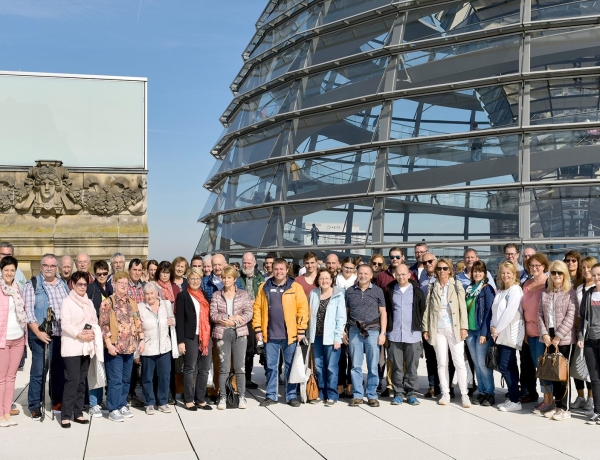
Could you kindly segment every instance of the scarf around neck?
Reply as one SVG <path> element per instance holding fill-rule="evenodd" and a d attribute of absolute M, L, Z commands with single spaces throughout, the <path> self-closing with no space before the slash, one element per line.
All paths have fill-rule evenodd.
<path fill-rule="evenodd" d="M 26 314 L 24 308 L 24 301 L 20 293 L 17 282 L 13 280 L 13 285 L 11 286 L 7 285 L 5 281 L 0 276 L 0 288 L 5 295 L 12 297 L 15 305 L 15 310 L 18 322 L 21 328 L 24 329 L 26 328 L 27 322 Z"/>
<path fill-rule="evenodd" d="M 167 300 L 173 303 L 175 302 L 175 298 L 171 282 L 169 281 L 165 282 L 159 281 L 156 283 L 160 286 L 162 290 L 162 296 L 164 300 Z"/>
<path fill-rule="evenodd" d="M 199 325 L 199 349 L 201 352 L 202 356 L 207 356 L 210 338 L 209 308 L 208 303 L 201 290 L 197 290 L 195 291 L 188 287 L 187 292 L 195 299 L 199 302 L 200 306 L 199 319 L 198 317 Z"/>
<path fill-rule="evenodd" d="M 89 307 L 91 302 L 85 292 L 83 296 L 79 296 L 75 291 L 76 290 L 70 290 L 69 295 L 70 299 L 74 301 L 77 305 L 84 309 L 87 307 L 85 306 Z"/>

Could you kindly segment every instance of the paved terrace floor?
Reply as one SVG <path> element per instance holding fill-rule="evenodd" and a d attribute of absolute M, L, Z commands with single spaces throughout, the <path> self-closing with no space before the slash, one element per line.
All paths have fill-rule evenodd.
<path fill-rule="evenodd" d="M 247 391 L 248 407 L 245 411 L 236 409 L 189 412 L 179 406 L 170 414 L 157 413 L 149 417 L 140 409 L 133 408 L 134 417 L 122 423 L 111 422 L 105 417 L 92 420 L 90 425 L 74 425 L 68 430 L 61 429 L 57 420 L 32 421 L 27 410 L 28 368 L 18 373 L 16 394 L 19 407 L 25 409 L 15 418 L 19 423 L 18 427 L 0 428 L 0 457 L 7 460 L 26 459 L 120 459 L 127 460 L 148 459 L 161 460 L 230 459 L 293 460 L 398 458 L 435 460 L 458 459 L 524 459 L 533 460 L 600 459 L 600 425 L 586 426 L 584 414 L 575 414 L 571 420 L 558 422 L 531 414 L 532 404 L 524 405 L 524 411 L 516 413 L 501 413 L 495 408 L 474 406 L 469 409 L 461 408 L 459 394 L 448 407 L 438 406 L 434 400 L 420 398 L 420 406 L 391 406 L 389 397 L 382 399 L 380 408 L 361 407 L 351 408 L 343 398 L 333 407 L 307 404 L 295 409 L 282 403 L 266 408 L 258 407 L 264 395 L 264 374 L 256 361 L 254 380 L 261 385 L 258 390 Z M 420 370 L 421 390 L 426 388 L 426 370 L 422 358 Z M 497 375 L 496 397 L 501 402 L 505 393 Z"/>

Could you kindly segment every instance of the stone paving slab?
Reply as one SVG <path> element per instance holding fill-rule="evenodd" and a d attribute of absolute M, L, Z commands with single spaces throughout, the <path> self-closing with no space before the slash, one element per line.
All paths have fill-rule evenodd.
<path fill-rule="evenodd" d="M 551 421 L 531 413 L 532 404 L 524 405 L 523 412 L 503 413 L 489 407 L 461 408 L 459 394 L 447 407 L 438 406 L 435 400 L 420 398 L 421 404 L 415 407 L 405 404 L 391 407 L 389 398 L 382 398 L 380 408 L 350 407 L 343 398 L 333 407 L 307 404 L 299 408 L 288 407 L 281 398 L 279 404 L 264 408 L 258 406 L 264 395 L 264 374 L 257 361 L 253 379 L 260 385 L 260 389 L 247 391 L 248 410 L 187 411 L 180 405 L 170 414 L 158 413 L 148 417 L 142 410 L 133 408 L 134 417 L 122 423 L 109 422 L 106 417 L 93 420 L 89 426 L 74 425 L 68 431 L 60 428 L 58 421 L 48 418 L 43 423 L 31 421 L 27 409 L 28 369 L 17 374 L 17 402 L 26 408 L 16 419 L 20 424 L 16 427 L 0 429 L 1 459 L 28 460 L 38 455 L 45 460 L 93 459 L 98 460 L 161 460 L 226 459 L 239 458 L 269 460 L 287 460 L 391 458 L 461 459 L 524 459 L 533 460 L 600 459 L 600 426 L 586 426 L 584 415 L 574 412 L 572 420 L 560 422 Z M 500 387 L 500 376 L 496 373 L 496 399 L 502 402 L 506 390 Z M 426 386 L 424 359 L 419 370 L 422 389 Z"/>

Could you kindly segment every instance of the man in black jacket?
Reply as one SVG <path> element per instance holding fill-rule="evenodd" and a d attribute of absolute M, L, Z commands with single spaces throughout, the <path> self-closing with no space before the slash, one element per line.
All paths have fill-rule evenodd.
<path fill-rule="evenodd" d="M 391 405 L 401 405 L 405 396 L 409 405 L 418 405 L 419 401 L 416 397 L 416 391 L 418 387 L 418 366 L 422 348 L 421 324 L 425 310 L 425 298 L 418 284 L 410 278 L 411 274 L 407 265 L 401 264 L 394 269 L 395 280 L 388 285 L 385 291 L 386 311 L 388 317 L 387 326 L 387 336 L 389 344 L 388 355 L 392 365 L 391 372 L 392 385 L 395 394 Z"/>

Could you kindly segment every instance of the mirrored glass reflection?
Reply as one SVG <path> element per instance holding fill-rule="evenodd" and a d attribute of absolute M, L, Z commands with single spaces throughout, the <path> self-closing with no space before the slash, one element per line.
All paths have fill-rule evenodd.
<path fill-rule="evenodd" d="M 600 14 L 600 2 L 591 0 L 577 1 L 551 0 L 532 0 L 531 5 L 531 15 L 532 21 L 537 21 L 587 16 L 591 16 Z"/>
<path fill-rule="evenodd" d="M 575 29 L 552 29 L 531 33 L 531 47 L 530 51 L 531 57 L 531 71 L 541 71 L 595 67 L 600 66 L 600 26 L 586 26 Z"/>

